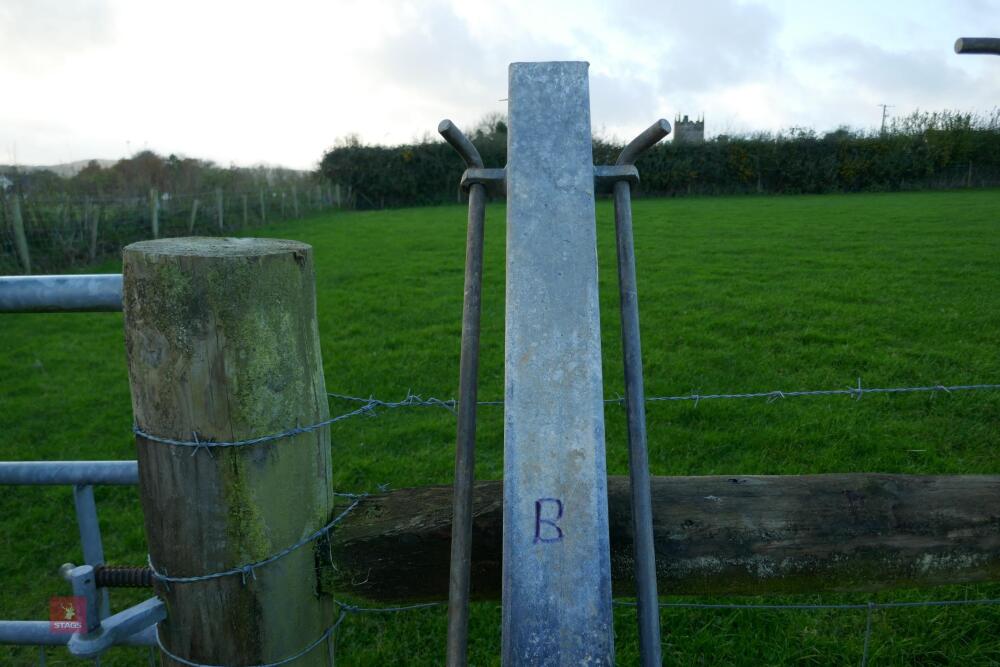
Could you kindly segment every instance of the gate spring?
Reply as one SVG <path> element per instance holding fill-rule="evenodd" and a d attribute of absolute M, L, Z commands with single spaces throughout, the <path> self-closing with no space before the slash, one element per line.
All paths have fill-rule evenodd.
<path fill-rule="evenodd" d="M 152 587 L 153 583 L 152 570 L 148 567 L 111 566 L 105 565 L 99 565 L 94 567 L 95 582 L 97 587 L 112 588 L 141 588 Z"/>

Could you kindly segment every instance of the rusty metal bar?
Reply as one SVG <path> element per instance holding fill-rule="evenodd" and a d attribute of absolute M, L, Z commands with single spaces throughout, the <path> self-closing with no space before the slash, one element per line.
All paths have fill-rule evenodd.
<path fill-rule="evenodd" d="M 619 180 L 614 185 L 614 197 L 625 393 L 629 447 L 629 458 L 638 624 L 639 630 L 641 664 L 645 667 L 659 666 L 661 661 L 660 630 L 647 439 L 635 257 L 631 204 L 631 186 L 628 180 Z M 639 155 L 665 137 L 670 131 L 670 124 L 661 118 L 628 144 L 618 158 L 616 165 L 632 165 Z"/>
<path fill-rule="evenodd" d="M 460 361 L 459 400 L 458 404 L 451 550 L 450 557 L 447 649 L 447 666 L 464 667 L 467 663 L 469 599 L 472 541 L 472 505 L 473 495 L 481 306 L 481 298 L 486 192 L 484 183 L 472 183 L 469 187 L 468 223 Z M 483 168 L 483 162 L 476 148 L 449 119 L 439 123 L 438 131 L 464 160 L 468 168 Z"/>

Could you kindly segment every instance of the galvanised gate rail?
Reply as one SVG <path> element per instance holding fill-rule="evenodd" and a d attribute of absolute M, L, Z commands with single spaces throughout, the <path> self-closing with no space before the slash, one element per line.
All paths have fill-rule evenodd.
<path fill-rule="evenodd" d="M 77 567 L 67 563 L 60 572 L 71 585 L 74 596 L 86 600 L 85 631 L 72 634 L 52 632 L 50 621 L 0 621 L 0 643 L 43 646 L 67 645 L 72 654 L 85 658 L 96 657 L 114 645 L 156 647 L 155 623 L 165 617 L 166 611 L 161 601 L 154 597 L 116 614 L 111 615 L 108 587 L 128 581 L 116 581 L 117 568 L 106 568 L 94 492 L 94 485 L 136 485 L 139 481 L 136 461 L 47 461 L 43 462 L 0 462 L 0 485 L 69 485 L 73 487 L 74 505 L 85 564 Z M 0 277 L 0 312 L 77 312 L 121 310 L 122 278 L 120 274 L 41 276 Z"/>

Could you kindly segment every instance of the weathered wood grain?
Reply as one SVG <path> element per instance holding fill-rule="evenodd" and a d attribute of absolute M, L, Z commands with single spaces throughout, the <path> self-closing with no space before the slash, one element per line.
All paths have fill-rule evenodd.
<path fill-rule="evenodd" d="M 329 416 L 319 345 L 311 247 L 297 242 L 260 239 L 181 238 L 135 243 L 124 250 L 124 311 L 129 372 L 135 420 L 143 432 L 179 440 L 224 441 L 243 440 L 317 422 Z M 221 571 L 265 559 L 305 537 L 328 521 L 333 506 L 329 434 L 321 430 L 256 446 L 196 451 L 137 438 L 140 493 L 151 560 L 161 572 L 173 576 L 194 576 Z M 314 550 L 311 544 L 257 570 L 246 586 L 238 575 L 205 581 L 156 586 L 169 609 L 168 620 L 159 625 L 162 640 L 170 652 L 198 663 L 244 665 L 274 662 L 294 654 L 322 635 L 332 619 L 331 600 L 318 595 Z M 318 649 L 295 664 L 326 665 L 324 651 Z"/>
<path fill-rule="evenodd" d="M 655 477 L 652 481 L 654 524 L 658 583 L 661 594 L 746 594 L 876 590 L 893 587 L 1000 581 L 1000 476 L 918 476 L 875 474 L 835 474 L 796 476 Z M 333 545 L 336 570 L 326 582 L 338 592 L 386 602 L 446 598 L 452 489 L 444 486 L 399 490 L 366 499 L 336 532 Z M 481 482 L 475 488 L 472 595 L 480 599 L 497 599 L 500 592 L 501 552 L 501 482 Z M 633 593 L 631 521 L 627 478 L 609 478 L 609 505 L 612 575 L 615 596 Z"/>

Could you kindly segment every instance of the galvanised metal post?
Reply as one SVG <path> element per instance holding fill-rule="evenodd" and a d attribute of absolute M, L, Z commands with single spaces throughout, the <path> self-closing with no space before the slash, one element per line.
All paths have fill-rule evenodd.
<path fill-rule="evenodd" d="M 84 560 L 87 565 L 94 567 L 104 564 L 104 554 L 94 494 L 93 486 L 89 484 L 78 484 L 73 487 L 74 501 Z M 98 590 L 99 604 L 99 619 L 107 618 L 110 614 L 109 591 L 105 588 Z"/>
<path fill-rule="evenodd" d="M 447 658 L 448 667 L 462 667 L 467 664 L 468 625 L 472 535 L 472 513 L 480 324 L 483 251 L 486 193 L 484 184 L 474 183 L 469 188 L 469 199 L 459 384 L 452 531 L 449 583 Z M 483 162 L 477 150 L 452 122 L 446 119 L 439 124 L 438 131 L 461 156 L 469 168 L 483 168 Z"/>
<path fill-rule="evenodd" d="M 86 607 L 85 618 L 87 626 L 81 634 L 90 634 L 96 631 L 101 624 L 100 607 L 93 567 L 89 565 L 80 565 L 67 572 L 67 577 L 72 586 L 73 595 L 84 599 Z"/>
<path fill-rule="evenodd" d="M 505 415 L 502 608 L 502 660 L 504 665 L 612 665 L 614 661 L 596 239 L 588 64 L 583 62 L 512 63 L 509 70 L 508 114 L 506 323 L 505 350 Z"/>
<path fill-rule="evenodd" d="M 659 666 L 661 662 L 660 632 L 650 482 L 649 474 L 638 302 L 631 205 L 631 185 L 626 179 L 614 183 L 614 196 L 623 357 L 628 434 L 636 588 L 641 664 L 647 667 Z M 640 154 L 658 142 L 670 132 L 670 124 L 661 118 L 624 148 L 616 163 L 620 166 L 632 165 Z"/>
<path fill-rule="evenodd" d="M 958 39 L 954 46 L 955 52 L 959 54 L 987 54 L 1000 55 L 1000 38 L 974 37 L 964 37 Z"/>

